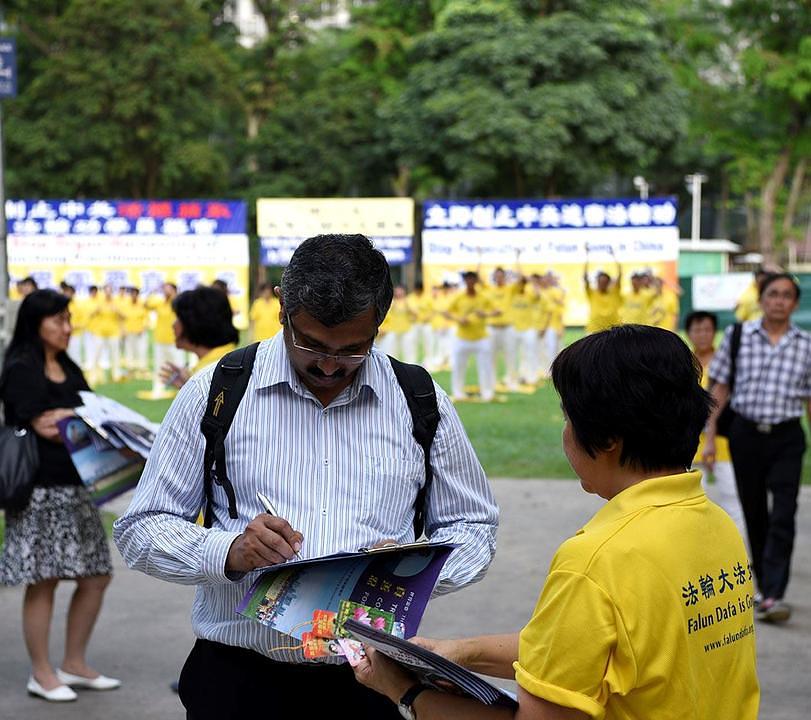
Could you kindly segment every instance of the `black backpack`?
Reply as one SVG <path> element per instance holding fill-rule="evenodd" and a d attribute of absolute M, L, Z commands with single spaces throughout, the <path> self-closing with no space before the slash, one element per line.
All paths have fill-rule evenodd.
<path fill-rule="evenodd" d="M 227 496 L 229 516 L 234 520 L 238 517 L 235 492 L 227 474 L 224 442 L 249 381 L 259 342 L 229 352 L 217 364 L 212 379 L 205 413 L 201 423 L 201 429 L 206 441 L 204 457 L 204 484 L 205 500 L 204 527 L 209 528 L 213 525 L 213 483 L 220 485 Z M 432 478 L 430 451 L 439 421 L 439 414 L 436 395 L 431 375 L 422 366 L 403 363 L 389 356 L 391 365 L 406 400 L 412 418 L 414 439 L 423 448 L 425 459 L 425 481 L 415 500 L 414 532 L 417 539 L 424 531 L 426 501 Z"/>

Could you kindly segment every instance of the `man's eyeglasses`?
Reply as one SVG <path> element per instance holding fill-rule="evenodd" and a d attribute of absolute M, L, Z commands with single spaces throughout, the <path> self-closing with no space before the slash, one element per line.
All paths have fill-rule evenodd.
<path fill-rule="evenodd" d="M 343 366 L 353 367 L 362 364 L 367 358 L 371 352 L 371 348 L 362 354 L 334 354 L 317 351 L 302 345 L 297 342 L 294 328 L 290 318 L 289 313 L 285 313 L 287 324 L 290 330 L 291 338 L 291 342 L 294 348 L 300 352 L 310 357 L 316 362 L 330 359 Z"/>

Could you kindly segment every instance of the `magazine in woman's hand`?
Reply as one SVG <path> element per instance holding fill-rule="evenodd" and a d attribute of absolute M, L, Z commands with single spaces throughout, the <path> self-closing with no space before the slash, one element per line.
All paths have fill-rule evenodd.
<path fill-rule="evenodd" d="M 442 691 L 450 691 L 473 698 L 487 705 L 503 705 L 509 707 L 518 707 L 514 697 L 505 691 L 493 685 L 461 666 L 416 644 L 381 631 L 352 619 L 347 619 L 343 626 L 352 638 L 372 647 L 386 655 L 416 675 L 420 681 Z"/>

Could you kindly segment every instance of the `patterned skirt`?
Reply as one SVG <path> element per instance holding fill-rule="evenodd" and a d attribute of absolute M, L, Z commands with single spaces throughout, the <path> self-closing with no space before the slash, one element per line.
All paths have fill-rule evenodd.
<path fill-rule="evenodd" d="M 100 516 L 84 486 L 56 486 L 51 487 L 35 487 L 29 505 L 19 512 L 6 512 L 5 538 L 0 557 L 0 584 L 7 585 L 33 584 L 48 579 L 67 579 L 110 574 L 113 568 L 107 540 Z"/>

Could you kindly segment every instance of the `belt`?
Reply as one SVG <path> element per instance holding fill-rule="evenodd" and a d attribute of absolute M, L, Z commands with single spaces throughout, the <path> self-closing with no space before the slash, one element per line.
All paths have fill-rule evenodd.
<path fill-rule="evenodd" d="M 781 430 L 800 425 L 800 418 L 795 418 L 790 419 L 777 423 L 769 423 L 753 421 L 738 414 L 738 419 L 747 427 L 761 434 L 767 435 Z"/>

